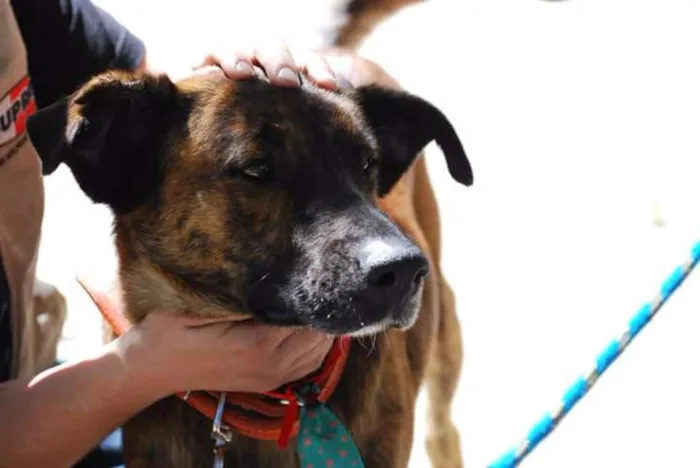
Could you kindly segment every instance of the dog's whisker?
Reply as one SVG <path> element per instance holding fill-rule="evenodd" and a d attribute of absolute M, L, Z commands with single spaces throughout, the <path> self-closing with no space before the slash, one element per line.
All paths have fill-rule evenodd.
<path fill-rule="evenodd" d="M 368 355 L 372 353 L 376 348 L 376 334 L 371 334 L 370 337 L 371 347 L 369 352 Z"/>
<path fill-rule="evenodd" d="M 255 286 L 262 282 L 266 279 L 271 275 L 271 272 L 267 272 L 260 277 L 254 282 L 253 282 L 252 286 Z"/>
<path fill-rule="evenodd" d="M 364 337 L 359 337 L 357 340 L 358 344 L 366 351 L 368 351 L 368 355 L 369 355 L 369 351 L 364 341 Z"/>

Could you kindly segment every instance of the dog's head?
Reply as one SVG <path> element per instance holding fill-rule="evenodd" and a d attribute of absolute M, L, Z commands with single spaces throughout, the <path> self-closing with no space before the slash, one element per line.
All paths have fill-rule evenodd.
<path fill-rule="evenodd" d="M 248 314 L 262 321 L 288 326 L 309 326 L 334 334 L 363 334 L 389 327 L 407 328 L 416 320 L 422 283 L 428 271 L 428 261 L 414 243 L 376 207 L 375 199 L 388 193 L 426 144 L 434 140 L 442 147 L 452 176 L 466 186 L 472 183 L 472 171 L 455 131 L 443 114 L 427 102 L 406 93 L 374 87 L 329 92 L 305 83 L 301 88 L 279 88 L 257 80 L 234 82 L 216 74 L 192 77 L 174 84 L 168 78 L 110 72 L 94 78 L 63 104 L 47 110 L 29 126 L 32 141 L 44 160 L 66 162 L 83 191 L 95 202 L 109 205 L 115 215 L 116 233 L 123 264 L 142 284 L 133 286 L 157 296 L 181 296 L 182 304 L 191 304 L 184 296 L 197 297 L 221 310 Z"/>

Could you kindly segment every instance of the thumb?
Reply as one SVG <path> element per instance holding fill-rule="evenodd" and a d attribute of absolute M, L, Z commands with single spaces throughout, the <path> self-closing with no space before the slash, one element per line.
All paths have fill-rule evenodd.
<path fill-rule="evenodd" d="M 237 313 L 231 313 L 224 316 L 218 317 L 207 317 L 185 316 L 182 317 L 182 321 L 185 326 L 192 327 L 198 327 L 221 323 L 236 323 L 253 322 L 253 319 L 248 315 Z"/>

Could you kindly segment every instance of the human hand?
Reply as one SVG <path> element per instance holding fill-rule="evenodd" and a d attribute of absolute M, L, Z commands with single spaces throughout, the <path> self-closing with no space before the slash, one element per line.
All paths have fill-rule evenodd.
<path fill-rule="evenodd" d="M 330 48 L 322 51 L 322 57 L 339 80 L 342 79 L 347 83 L 347 86 L 356 88 L 369 85 L 379 85 L 385 87 L 397 89 L 401 89 L 400 84 L 381 67 L 377 63 L 370 60 L 359 55 L 354 52 L 344 48 Z"/>
<path fill-rule="evenodd" d="M 291 330 L 249 321 L 205 321 L 180 316 L 170 313 L 153 311 L 140 323 L 131 328 L 115 342 L 115 348 L 130 372 L 162 397 L 179 391 L 194 390 L 261 392 L 272 390 L 284 384 L 306 376 L 319 368 L 329 351 L 333 340 L 331 336 L 313 330 Z"/>
<path fill-rule="evenodd" d="M 243 79 L 258 78 L 268 80 L 272 85 L 292 87 L 301 85 L 300 74 L 304 74 L 319 86 L 329 89 L 333 89 L 350 86 L 349 80 L 337 75 L 321 54 L 309 51 L 297 51 L 293 54 L 284 42 L 275 40 L 264 41 L 258 46 L 248 46 L 229 52 L 208 54 L 200 63 L 195 66 L 195 70 L 202 67 L 214 65 L 220 67 L 227 76 L 232 79 Z"/>

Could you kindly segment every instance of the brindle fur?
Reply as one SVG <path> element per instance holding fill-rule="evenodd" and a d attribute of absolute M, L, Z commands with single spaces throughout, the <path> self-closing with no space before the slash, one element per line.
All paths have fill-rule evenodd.
<path fill-rule="evenodd" d="M 431 460 L 436 468 L 456 468 L 462 466 L 459 435 L 451 420 L 450 406 L 459 377 L 462 358 L 461 339 L 453 294 L 436 266 L 439 259 L 439 225 L 437 221 L 437 204 L 427 176 L 425 164 L 421 157 L 386 198 L 377 201 L 381 207 L 421 248 L 430 257 L 431 269 L 424 289 L 419 319 L 408 332 L 390 330 L 376 338 L 376 342 L 354 341 L 345 372 L 330 402 L 332 409 L 348 426 L 368 468 L 407 467 L 413 439 L 414 410 L 419 388 L 427 379 L 431 408 L 431 431 L 427 446 Z M 123 430 L 125 455 L 129 467 L 195 468 L 212 466 L 211 421 L 174 397 L 163 400 L 142 412 L 126 424 Z M 236 468 L 290 468 L 299 466 L 293 449 L 295 441 L 290 442 L 290 448 L 280 453 L 274 442 L 255 441 L 245 437 L 235 437 L 227 452 L 225 466 Z M 169 300 L 170 295 L 152 294 L 153 301 Z"/>
<path fill-rule="evenodd" d="M 462 466 L 459 435 L 451 420 L 450 409 L 460 372 L 462 357 L 461 339 L 452 291 L 439 270 L 440 236 L 437 205 L 422 156 L 385 197 L 377 201 L 381 209 L 415 241 L 430 260 L 431 269 L 424 288 L 419 319 L 408 332 L 390 330 L 376 338 L 376 342 L 353 342 L 345 373 L 330 402 L 331 408 L 347 423 L 367 467 L 407 467 L 413 435 L 414 410 L 419 388 L 427 381 L 430 400 L 430 432 L 428 450 L 434 467 L 453 468 Z M 210 467 L 213 461 L 210 421 L 177 399 L 169 397 L 139 414 L 124 427 L 125 454 L 129 467 Z M 134 268 L 123 280 L 127 294 L 138 291 L 130 302 L 133 310 L 145 311 L 157 304 L 182 308 L 182 303 L 168 304 L 175 298 L 181 302 L 184 291 L 166 292 L 172 286 L 159 275 L 141 265 Z M 245 437 L 236 437 L 227 453 L 225 467 L 297 467 L 294 449 L 279 452 L 274 443 L 254 441 Z M 134 246 L 123 241 L 143 235 L 138 231 L 130 233 L 127 229 L 118 235 L 123 271 L 129 271 L 130 257 L 138 264 L 141 253 L 126 254 Z M 176 245 L 182 242 L 173 237 L 191 237 L 186 229 L 178 230 L 178 222 L 187 217 L 185 212 L 171 213 L 174 230 L 161 232 Z M 202 219 L 196 228 L 215 244 L 220 234 L 217 225 Z M 203 271 L 213 271 L 209 264 L 217 265 L 218 258 L 199 254 L 196 248 L 193 257 Z M 372 64 L 368 64 L 375 82 L 394 87 L 396 83 Z M 211 305 L 191 297 L 186 305 L 192 310 L 213 313 Z M 277 199 L 270 209 L 278 209 L 285 202 Z M 125 228 L 118 222 L 118 233 Z M 135 219 L 133 226 L 141 226 Z"/>
<path fill-rule="evenodd" d="M 147 141 L 145 148 L 161 156 L 144 159 L 144 151 L 133 154 L 106 145 L 101 150 L 102 165 L 117 157 L 124 172 L 104 174 L 101 182 L 86 160 L 66 159 L 83 190 L 97 202 L 109 204 L 114 212 L 122 291 L 130 320 L 138 322 L 154 307 L 207 316 L 219 316 L 236 311 L 251 313 L 244 291 L 261 273 L 282 266 L 270 261 L 277 252 L 284 258 L 289 250 L 289 231 L 295 222 L 289 211 L 296 194 L 281 190 L 262 197 L 247 186 L 217 178 L 230 158 L 267 150 L 260 145 L 283 144 L 287 157 L 298 158 L 319 141 L 334 137 L 350 138 L 368 131 L 359 121 L 351 100 L 336 99 L 332 94 L 313 90 L 327 104 L 304 106 L 285 90 L 254 91 L 262 83 L 236 84 L 213 77 L 188 79 L 176 85 L 177 94 L 193 97 L 191 106 L 173 107 L 166 118 L 156 118 L 150 113 L 167 101 L 175 86 L 166 79 L 111 73 L 92 80 L 73 97 L 68 120 L 68 138 L 91 136 L 90 131 L 75 125 L 75 118 L 85 114 L 99 119 L 99 100 L 115 98 L 111 93 L 151 91 L 137 99 L 141 124 L 121 129 L 118 140 Z M 454 296 L 440 270 L 440 225 L 435 196 L 421 154 L 385 195 L 375 198 L 376 205 L 418 246 L 431 264 L 420 298 L 420 312 L 414 325 L 406 331 L 389 329 L 372 340 L 354 340 L 345 371 L 329 406 L 347 425 L 368 468 L 406 467 L 411 451 L 415 404 L 420 387 L 426 382 L 430 404 L 430 433 L 427 448 L 434 467 L 453 468 L 462 466 L 458 432 L 451 421 L 450 408 L 459 377 L 462 360 L 462 347 Z M 213 458 L 210 421 L 173 396 L 151 406 L 127 422 L 123 430 L 126 463 L 130 467 L 212 467 Z M 298 468 L 294 447 L 280 452 L 273 442 L 262 442 L 236 436 L 228 448 L 225 467 Z M 363 60 L 358 81 L 398 89 L 397 83 L 375 64 Z M 295 190 L 319 180 L 306 178 Z M 354 146 L 357 155 L 373 150 Z"/>

